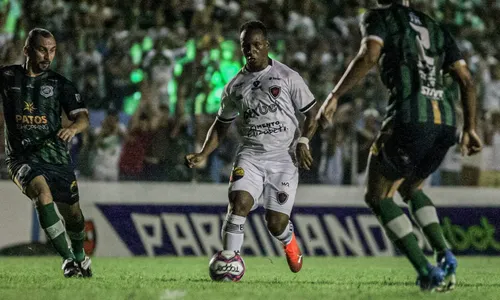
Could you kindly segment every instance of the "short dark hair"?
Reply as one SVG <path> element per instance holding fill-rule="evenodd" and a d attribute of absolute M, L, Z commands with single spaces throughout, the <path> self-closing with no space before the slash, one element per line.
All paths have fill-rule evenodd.
<path fill-rule="evenodd" d="M 33 44 L 39 36 L 46 38 L 54 37 L 52 33 L 49 31 L 45 29 L 41 28 L 34 28 L 29 32 L 25 42 L 25 47 L 28 47 L 33 45 Z"/>
<path fill-rule="evenodd" d="M 267 29 L 265 25 L 260 21 L 255 20 L 253 21 L 249 21 L 243 24 L 240 28 L 240 34 L 244 31 L 249 31 L 260 30 L 263 34 L 266 39 L 267 39 Z"/>

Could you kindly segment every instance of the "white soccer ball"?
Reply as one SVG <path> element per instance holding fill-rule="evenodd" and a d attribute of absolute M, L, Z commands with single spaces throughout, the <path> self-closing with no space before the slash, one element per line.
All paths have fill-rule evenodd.
<path fill-rule="evenodd" d="M 231 281 L 236 282 L 240 280 L 243 276 L 245 272 L 245 265 L 243 260 L 239 254 L 235 251 L 223 250 L 224 251 L 219 251 L 212 256 L 209 263 L 209 274 L 212 280 L 217 281 Z"/>

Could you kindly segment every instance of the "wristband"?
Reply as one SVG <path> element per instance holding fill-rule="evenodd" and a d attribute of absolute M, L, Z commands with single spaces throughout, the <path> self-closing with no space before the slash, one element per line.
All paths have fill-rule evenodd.
<path fill-rule="evenodd" d="M 309 150 L 309 138 L 305 137 L 301 137 L 296 141 L 299 143 L 305 144 L 308 150 Z"/>

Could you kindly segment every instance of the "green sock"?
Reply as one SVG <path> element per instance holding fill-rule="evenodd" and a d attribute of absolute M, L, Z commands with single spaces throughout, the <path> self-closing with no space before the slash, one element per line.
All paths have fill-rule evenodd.
<path fill-rule="evenodd" d="M 67 232 L 72 244 L 72 248 L 77 262 L 81 262 L 85 259 L 84 244 L 85 234 L 84 230 L 85 224 L 83 214 L 75 220 L 66 221 L 66 226 Z"/>
<path fill-rule="evenodd" d="M 439 221 L 435 207 L 432 202 L 423 191 L 419 190 L 413 194 L 409 202 L 410 213 L 411 213 L 413 218 L 422 230 L 427 239 L 434 250 L 439 252 L 448 248 L 446 242 L 442 229 L 439 223 Z"/>
<path fill-rule="evenodd" d="M 41 227 L 46 233 L 48 237 L 51 241 L 57 252 L 65 259 L 75 259 L 74 255 L 71 249 L 68 244 L 66 237 L 66 232 L 63 224 L 56 212 L 55 207 L 53 202 L 46 205 L 39 205 L 38 210 L 39 218 Z"/>
<path fill-rule="evenodd" d="M 378 207 L 372 209 L 377 216 L 384 227 L 388 236 L 393 242 L 396 247 L 407 257 L 417 272 L 422 275 L 427 275 L 427 271 L 428 261 L 423 252 L 418 245 L 418 242 L 414 234 L 411 222 L 400 207 L 394 202 L 392 198 L 386 198 L 381 200 Z"/>

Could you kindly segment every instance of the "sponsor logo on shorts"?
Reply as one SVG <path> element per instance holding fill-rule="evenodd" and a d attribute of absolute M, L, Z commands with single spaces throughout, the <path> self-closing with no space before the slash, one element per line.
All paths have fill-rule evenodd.
<path fill-rule="evenodd" d="M 282 205 L 286 203 L 288 199 L 289 195 L 285 192 L 281 191 L 279 192 L 277 192 L 277 200 L 280 205 Z"/>
<path fill-rule="evenodd" d="M 71 199 L 72 198 L 73 198 L 77 196 L 78 196 L 78 186 L 76 181 L 73 181 L 70 186 Z"/>
<path fill-rule="evenodd" d="M 230 178 L 230 182 L 234 182 L 242 178 L 243 178 L 245 173 L 243 168 L 239 167 L 235 167 L 233 170 L 233 171 Z"/>
<path fill-rule="evenodd" d="M 41 95 L 46 98 L 51 97 L 54 95 L 54 90 L 53 86 L 45 85 L 40 87 L 40 95 Z"/>
<path fill-rule="evenodd" d="M 23 189 L 23 185 L 27 184 L 25 183 L 26 177 L 27 177 L 31 170 L 31 167 L 27 164 L 23 164 L 16 173 L 15 176 L 14 181 L 19 188 Z"/>

